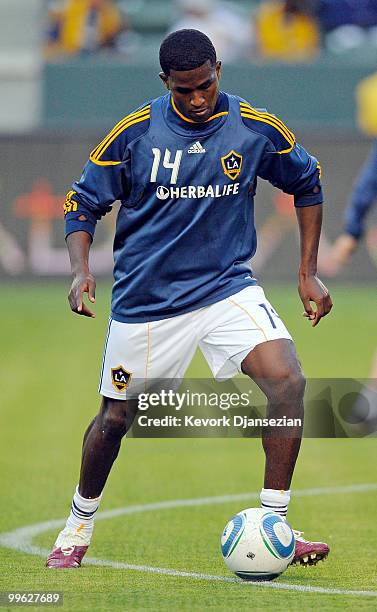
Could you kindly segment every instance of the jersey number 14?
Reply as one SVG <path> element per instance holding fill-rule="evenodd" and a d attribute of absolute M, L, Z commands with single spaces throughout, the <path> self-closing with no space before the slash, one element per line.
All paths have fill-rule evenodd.
<path fill-rule="evenodd" d="M 183 153 L 183 150 L 177 150 L 175 157 L 173 162 L 171 162 L 171 151 L 166 147 L 163 160 L 163 167 L 167 169 L 171 169 L 171 175 L 170 184 L 176 184 L 177 180 L 182 157 Z M 152 150 L 154 157 L 150 178 L 150 182 L 155 183 L 157 180 L 157 176 L 160 165 L 161 157 L 161 150 L 158 148 L 153 148 Z"/>

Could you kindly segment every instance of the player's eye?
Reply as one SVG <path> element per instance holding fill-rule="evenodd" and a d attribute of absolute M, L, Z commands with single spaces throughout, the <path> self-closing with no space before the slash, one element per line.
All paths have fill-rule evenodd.
<path fill-rule="evenodd" d="M 179 93 L 185 95 L 191 93 L 192 90 L 184 88 L 177 87 L 176 90 Z"/>

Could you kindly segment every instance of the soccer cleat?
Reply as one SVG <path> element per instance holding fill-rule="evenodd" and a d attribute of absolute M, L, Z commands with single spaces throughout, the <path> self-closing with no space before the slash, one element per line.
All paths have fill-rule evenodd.
<path fill-rule="evenodd" d="M 303 532 L 294 530 L 293 532 L 295 536 L 296 543 L 295 548 L 295 555 L 290 565 L 295 565 L 310 566 L 315 565 L 320 561 L 325 559 L 328 555 L 330 550 L 328 545 L 326 543 L 318 542 L 313 542 L 305 540 L 302 536 Z"/>
<path fill-rule="evenodd" d="M 79 533 L 75 530 L 64 528 L 59 534 L 52 551 L 48 557 L 46 563 L 46 567 L 60 569 L 77 568 L 81 566 L 81 562 L 89 546 L 89 542 Z"/>

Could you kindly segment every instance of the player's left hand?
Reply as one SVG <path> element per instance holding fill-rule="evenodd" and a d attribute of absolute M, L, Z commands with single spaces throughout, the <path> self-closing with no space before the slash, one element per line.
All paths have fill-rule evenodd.
<path fill-rule="evenodd" d="M 298 289 L 300 297 L 305 309 L 303 315 L 312 321 L 312 325 L 313 327 L 317 325 L 322 317 L 326 316 L 331 311 L 333 304 L 330 295 L 326 287 L 315 274 L 304 277 L 300 277 Z M 312 302 L 316 303 L 316 310 L 313 310 L 311 303 Z"/>

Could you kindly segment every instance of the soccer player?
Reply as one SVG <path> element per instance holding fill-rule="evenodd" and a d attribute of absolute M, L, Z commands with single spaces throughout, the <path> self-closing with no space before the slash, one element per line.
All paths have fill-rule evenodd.
<path fill-rule="evenodd" d="M 345 212 L 344 227 L 344 231 L 337 239 L 330 253 L 331 264 L 333 268 L 331 273 L 335 274 L 345 265 L 346 265 L 356 249 L 365 232 L 365 221 L 366 217 L 377 201 L 377 141 L 375 141 L 369 154 L 368 158 L 361 169 L 357 178 Z"/>
<path fill-rule="evenodd" d="M 89 251 L 97 221 L 110 210 L 114 200 L 121 200 L 114 245 L 114 281 L 111 310 L 100 379 L 101 407 L 84 435 L 80 478 L 65 528 L 60 532 L 46 564 L 50 568 L 78 568 L 92 538 L 94 519 L 109 472 L 135 416 L 139 386 L 155 379 L 180 380 L 199 345 L 216 379 L 228 378 L 240 371 L 255 380 L 267 397 L 269 417 L 302 418 L 305 381 L 290 334 L 253 276 L 249 262 L 256 249 L 253 202 L 258 176 L 294 196 L 301 237 L 301 260 L 299 270 L 299 292 L 307 317 L 315 327 L 333 306 L 328 291 L 315 274 L 322 215 L 322 196 L 318 162 L 297 143 L 292 132 L 275 116 L 252 107 L 247 101 L 219 90 L 221 66 L 209 37 L 196 30 L 179 30 L 166 37 L 160 48 L 161 77 L 168 93 L 147 103 L 121 120 L 92 152 L 80 180 L 74 183 L 65 203 L 67 244 L 74 276 L 68 298 L 72 311 L 91 318 L 95 315 L 82 298 L 86 292 L 90 302 L 95 302 L 95 281 L 89 269 Z M 286 516 L 290 497 L 290 484 L 301 441 L 301 426 L 278 436 L 268 426 L 262 433 L 266 461 L 264 483 L 260 498 L 262 506 Z M 329 549 L 325 543 L 306 541 L 297 533 L 294 563 L 313 564 L 327 556 Z"/>
<path fill-rule="evenodd" d="M 377 141 L 375 141 L 368 156 L 357 177 L 344 215 L 344 231 L 336 240 L 328 256 L 331 275 L 336 275 L 350 260 L 364 236 L 367 215 L 377 203 Z M 364 432 L 375 432 L 376 411 L 374 407 L 360 426 Z M 369 385 L 373 388 L 377 387 L 374 381 L 377 377 L 377 349 L 375 351 L 369 376 L 370 380 Z M 369 397 L 372 392 L 366 388 L 363 394 Z M 371 407 L 375 406 L 375 401 L 371 400 Z"/>

